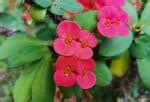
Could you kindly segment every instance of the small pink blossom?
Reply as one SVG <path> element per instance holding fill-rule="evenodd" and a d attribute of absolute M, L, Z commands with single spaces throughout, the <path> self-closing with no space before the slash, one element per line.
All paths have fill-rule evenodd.
<path fill-rule="evenodd" d="M 91 88 L 95 85 L 96 81 L 96 77 L 94 73 L 93 73 L 95 66 L 95 61 L 91 59 L 87 60 L 79 60 L 77 66 L 78 64 L 77 71 L 78 75 L 77 76 L 77 82 L 79 86 L 83 89 L 87 89 Z"/>
<path fill-rule="evenodd" d="M 113 6 L 106 6 L 102 8 L 101 9 L 99 12 L 99 17 L 98 17 L 100 21 L 98 23 L 97 27 L 100 34 L 106 37 L 111 38 L 115 37 L 119 35 L 123 36 L 127 36 L 129 33 L 129 31 L 127 23 L 129 18 L 128 17 L 127 13 L 122 10 L 117 8 Z"/>
<path fill-rule="evenodd" d="M 75 72 L 76 71 L 77 65 L 76 58 L 74 57 L 70 57 L 60 56 L 57 60 L 55 64 L 55 68 L 56 72 L 54 74 L 54 79 L 55 83 L 59 86 L 68 87 L 73 86 L 76 82 L 76 78 L 77 76 Z"/>
<path fill-rule="evenodd" d="M 79 57 L 77 58 L 86 59 L 90 59 L 93 55 L 93 53 L 92 48 L 96 47 L 97 43 L 97 40 L 95 36 L 89 32 L 85 30 L 81 30 L 83 31 L 80 31 L 78 39 L 78 45 L 75 51 L 75 56 Z"/>
<path fill-rule="evenodd" d="M 98 9 L 100 9 L 105 6 L 112 6 L 119 7 L 119 8 L 125 4 L 125 0 L 96 0 L 96 3 L 95 4 Z"/>
<path fill-rule="evenodd" d="M 63 21 L 58 25 L 57 29 L 57 33 L 59 37 L 59 38 L 56 39 L 53 44 L 54 46 L 54 48 L 55 52 L 61 55 L 68 56 L 70 56 L 74 54 L 74 48 L 76 48 L 77 44 L 77 42 L 75 41 L 78 36 L 78 35 L 80 31 L 80 27 L 76 22 L 72 21 L 69 21 L 65 20 Z"/>

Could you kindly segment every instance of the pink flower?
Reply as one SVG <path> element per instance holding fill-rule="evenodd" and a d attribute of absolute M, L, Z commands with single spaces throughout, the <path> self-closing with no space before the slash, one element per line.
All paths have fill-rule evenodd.
<path fill-rule="evenodd" d="M 96 47 L 97 43 L 97 40 L 95 36 L 89 32 L 85 30 L 82 30 L 79 34 L 78 41 L 78 45 L 76 49 L 75 50 L 75 56 L 81 59 L 90 59 L 93 55 L 93 53 L 92 48 Z"/>
<path fill-rule="evenodd" d="M 63 21 L 58 25 L 57 29 L 57 33 L 59 37 L 59 38 L 56 39 L 53 44 L 54 46 L 54 48 L 55 52 L 61 55 L 68 56 L 70 56 L 74 54 L 74 49 L 76 48 L 77 44 L 77 42 L 75 41 L 77 38 L 80 31 L 80 27 L 76 22 L 72 21 L 69 21 L 65 20 Z"/>
<path fill-rule="evenodd" d="M 127 36 L 129 34 L 129 30 L 127 25 L 128 19 L 128 15 L 124 11 L 113 6 L 106 6 L 102 8 L 101 9 L 99 12 L 99 17 L 98 17 L 100 21 L 99 21 L 97 26 L 98 28 L 99 33 L 104 36 L 110 38 L 111 38 L 115 37 L 119 35 L 123 36 Z"/>
<path fill-rule="evenodd" d="M 73 55 L 81 59 L 88 59 L 92 57 L 93 55 L 93 53 L 92 48 L 96 47 L 97 41 L 96 37 L 94 35 L 87 31 L 83 30 L 81 30 L 79 25 L 76 22 L 72 21 L 68 21 L 66 20 L 62 22 L 58 25 L 57 29 L 57 33 L 59 37 L 59 38 L 56 39 L 53 44 L 54 46 L 54 48 L 55 52 L 59 54 L 60 55 L 67 56 L 71 56 Z"/>
<path fill-rule="evenodd" d="M 85 11 L 89 10 L 96 9 L 95 2 L 95 0 L 76 0 L 83 5 Z"/>
<path fill-rule="evenodd" d="M 78 64 L 77 71 L 78 75 L 77 78 L 77 82 L 79 86 L 83 89 L 87 89 L 91 88 L 95 85 L 96 81 L 96 77 L 93 72 L 95 67 L 95 63 L 94 60 L 90 59 L 88 60 L 79 60 L 77 66 Z"/>
<path fill-rule="evenodd" d="M 55 71 L 54 75 L 54 79 L 55 83 L 59 86 L 68 87 L 73 86 L 76 82 L 76 77 L 77 77 L 75 72 L 77 67 L 77 59 L 74 57 L 70 57 L 60 56 L 57 60 L 55 64 L 56 73 Z"/>
<path fill-rule="evenodd" d="M 60 56 L 57 60 L 55 64 L 55 68 L 54 79 L 55 83 L 59 86 L 65 87 L 69 87 L 73 86 L 77 81 L 77 84 L 83 89 L 88 89 L 94 86 L 96 82 L 96 77 L 93 72 L 94 72 L 94 69 L 96 65 L 94 60 L 90 59 L 86 60 L 77 59 L 79 58 L 71 56 L 70 57 Z"/>
<path fill-rule="evenodd" d="M 119 8 L 125 4 L 125 0 L 96 0 L 96 3 L 95 4 L 98 9 L 100 9 L 105 6 L 112 6 L 119 7 Z"/>

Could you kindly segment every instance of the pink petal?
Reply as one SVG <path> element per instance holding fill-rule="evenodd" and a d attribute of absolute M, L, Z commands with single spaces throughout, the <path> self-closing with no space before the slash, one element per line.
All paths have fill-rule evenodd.
<path fill-rule="evenodd" d="M 100 9 L 103 7 L 107 6 L 111 6 L 118 7 L 119 8 L 125 4 L 125 0 L 96 0 L 96 6 L 99 10 Z"/>
<path fill-rule="evenodd" d="M 84 75 L 78 75 L 77 78 L 77 82 L 79 86 L 83 89 L 87 89 L 91 88 L 95 85 L 96 81 L 96 77 L 93 72 L 88 72 L 87 74 L 83 76 Z"/>
<path fill-rule="evenodd" d="M 125 0 L 118 0 L 116 1 L 116 0 L 110 0 L 111 2 L 110 3 L 113 4 L 114 6 L 119 7 L 123 6 L 125 4 Z M 106 0 L 107 1 L 107 0 Z M 109 0 L 108 1 L 109 1 Z"/>
<path fill-rule="evenodd" d="M 99 9 L 100 9 L 105 6 L 105 4 L 104 0 L 96 0 L 95 4 L 98 10 Z"/>
<path fill-rule="evenodd" d="M 112 38 L 116 36 L 117 36 L 117 31 L 115 26 L 111 24 L 109 27 L 106 27 L 104 23 L 105 23 L 105 19 L 101 19 L 98 23 L 97 27 L 100 34 L 100 35 L 104 36 L 108 38 Z"/>
<path fill-rule="evenodd" d="M 80 27 L 79 24 L 74 21 L 71 21 L 66 20 L 62 21 L 58 26 L 57 29 L 57 33 L 59 37 L 64 38 L 68 35 L 71 35 L 74 39 L 77 38 L 80 31 Z"/>
<path fill-rule="evenodd" d="M 118 14 L 118 8 L 117 8 L 113 6 L 105 6 L 100 9 L 102 10 L 99 10 L 99 18 L 98 16 L 99 19 L 103 18 L 107 18 L 111 19 L 116 17 Z"/>
<path fill-rule="evenodd" d="M 64 71 L 60 70 L 59 70 L 55 72 L 54 75 L 54 79 L 55 83 L 59 86 L 68 87 L 73 86 L 76 82 L 76 75 L 73 73 L 68 76 L 66 76 L 64 75 Z"/>
<path fill-rule="evenodd" d="M 79 34 L 79 38 L 81 42 L 83 41 L 87 41 L 88 42 L 88 46 L 92 47 L 92 48 L 96 47 L 97 43 L 97 40 L 95 36 L 93 36 L 95 35 L 85 30 L 82 30 Z"/>
<path fill-rule="evenodd" d="M 58 38 L 54 41 L 53 45 L 55 52 L 61 55 L 68 56 L 70 56 L 74 54 L 74 49 L 77 45 L 77 42 L 76 41 L 72 41 L 70 44 L 66 44 L 64 40 L 65 39 Z"/>
<path fill-rule="evenodd" d="M 124 36 L 128 36 L 129 34 L 129 29 L 127 25 L 122 22 L 119 23 L 121 24 L 117 27 L 118 33 L 119 35 Z"/>
<path fill-rule="evenodd" d="M 91 48 L 90 47 L 82 48 L 79 42 L 78 45 L 76 48 L 75 52 L 75 56 L 81 59 L 89 59 L 93 56 L 93 52 Z"/>
<path fill-rule="evenodd" d="M 89 59 L 85 60 L 78 60 L 77 63 L 77 70 L 76 68 L 77 73 L 82 74 L 83 74 L 84 69 L 85 70 L 90 71 L 94 71 L 94 69 L 96 65 L 95 61 L 92 59 Z"/>
<path fill-rule="evenodd" d="M 70 67 L 73 72 L 77 67 L 77 60 L 79 60 L 75 57 L 71 56 L 67 57 L 68 56 L 62 56 L 58 57 L 58 59 L 56 61 L 55 66 L 56 70 L 63 70 L 63 69 L 67 67 L 65 66 L 70 66 Z M 65 62 L 65 63 L 64 64 L 64 62 Z"/>
<path fill-rule="evenodd" d="M 128 23 L 129 19 L 129 15 L 124 11 L 121 9 L 120 8 L 118 15 L 119 13 L 119 17 L 121 18 L 119 18 L 122 22 L 127 23 Z"/>

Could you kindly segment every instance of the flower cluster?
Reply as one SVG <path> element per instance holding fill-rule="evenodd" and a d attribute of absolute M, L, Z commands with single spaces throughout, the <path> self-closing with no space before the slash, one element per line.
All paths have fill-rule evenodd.
<path fill-rule="evenodd" d="M 95 68 L 95 64 L 94 60 L 91 59 L 93 55 L 93 53 L 92 48 L 96 47 L 97 43 L 97 40 L 95 36 L 89 32 L 85 30 L 81 30 L 80 26 L 74 21 L 63 20 L 58 26 L 57 29 L 58 38 L 54 41 L 53 46 L 56 53 L 60 55 L 55 64 L 55 71 L 54 78 L 55 82 L 58 86 L 62 86 L 67 87 L 72 86 L 76 83 L 83 89 L 87 89 L 92 87 L 95 83 L 96 82 L 96 78 L 93 72 L 94 68 Z"/>
<path fill-rule="evenodd" d="M 96 2 L 96 6 L 99 12 L 99 16 L 98 17 L 99 21 L 97 25 L 98 30 L 100 34 L 108 38 L 112 38 L 118 36 L 118 35 L 123 36 L 127 36 L 129 33 L 128 24 L 127 26 L 128 20 L 129 18 L 127 13 L 121 8 L 124 5 L 125 1 L 126 0 L 97 0 Z"/>
<path fill-rule="evenodd" d="M 95 85 L 96 79 L 96 78 L 93 72 L 95 67 L 95 63 L 94 60 L 90 59 L 84 60 L 79 59 L 76 57 L 70 56 L 66 57 L 68 56 L 60 56 L 57 60 L 55 64 L 55 68 L 56 70 L 54 74 L 54 79 L 56 84 L 60 86 L 67 87 L 73 86 L 76 82 L 82 89 L 86 89 L 90 88 Z"/>

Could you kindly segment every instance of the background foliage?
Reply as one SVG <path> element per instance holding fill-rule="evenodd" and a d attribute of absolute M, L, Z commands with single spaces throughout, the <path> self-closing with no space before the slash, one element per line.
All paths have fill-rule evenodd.
<path fill-rule="evenodd" d="M 87 90 L 81 90 L 78 86 L 74 86 L 69 88 L 60 88 L 56 87 L 53 81 L 53 64 L 57 56 L 54 52 L 52 46 L 52 41 L 56 38 L 56 34 L 55 30 L 58 23 L 64 19 L 70 19 L 68 16 L 68 12 L 78 13 L 73 19 L 80 24 L 82 28 L 90 31 L 96 34 L 95 30 L 97 21 L 97 12 L 92 10 L 91 11 L 83 12 L 83 8 L 81 4 L 80 4 L 74 0 L 70 0 L 66 3 L 65 0 L 0 0 L 0 69 L 0 97 L 3 96 L 0 100 L 0 102 L 52 102 L 59 99 L 65 100 L 75 95 L 78 101 L 87 99 L 88 101 L 95 102 L 99 101 L 110 102 L 118 102 L 122 101 L 128 102 L 128 100 L 135 101 L 142 99 L 144 99 L 140 97 L 149 97 L 150 93 L 149 91 L 150 87 L 150 19 L 149 20 L 150 14 L 150 0 L 139 1 L 141 8 L 138 12 L 131 0 L 127 0 L 125 6 L 122 8 L 130 15 L 131 19 L 129 26 L 131 30 L 131 35 L 125 38 L 119 37 L 111 39 L 107 39 L 100 36 L 97 37 L 101 43 L 98 47 L 94 49 L 95 53 L 94 58 L 96 61 L 96 67 L 95 72 L 97 79 L 95 87 L 91 89 Z M 23 15 L 25 13 L 29 14 L 26 19 Z"/>

